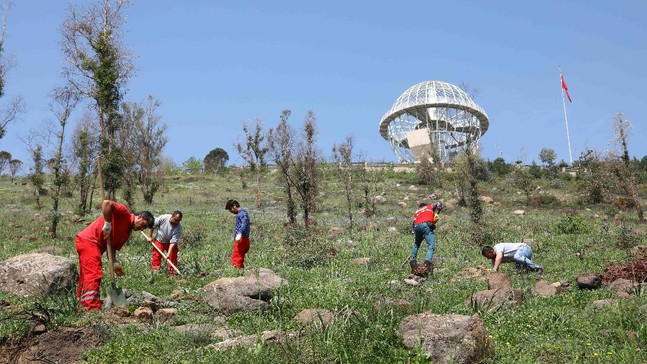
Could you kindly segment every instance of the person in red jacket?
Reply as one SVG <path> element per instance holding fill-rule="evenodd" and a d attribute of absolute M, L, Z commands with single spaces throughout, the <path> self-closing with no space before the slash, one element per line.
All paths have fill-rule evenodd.
<path fill-rule="evenodd" d="M 102 215 L 76 236 L 76 249 L 79 256 L 79 268 L 80 272 L 77 293 L 77 298 L 82 306 L 87 310 L 101 310 L 100 287 L 102 276 L 102 266 L 101 257 L 107 249 L 107 239 L 109 235 L 115 264 L 115 274 L 120 275 L 124 274 L 123 268 L 114 259 L 115 252 L 121 249 L 130 236 L 131 232 L 153 227 L 154 221 L 153 215 L 148 211 L 139 212 L 134 214 L 130 212 L 126 206 L 110 200 L 104 200 L 102 206 Z"/>
<path fill-rule="evenodd" d="M 422 202 L 414 214 L 413 231 L 415 238 L 411 252 L 410 261 L 411 273 L 414 274 L 418 266 L 417 259 L 417 253 L 423 239 L 426 241 L 427 247 L 427 252 L 425 258 L 425 264 L 428 274 L 433 274 L 433 269 L 432 260 L 435 248 L 435 224 L 438 220 L 438 214 L 443 208 L 442 202 L 438 202 L 432 205 Z"/>

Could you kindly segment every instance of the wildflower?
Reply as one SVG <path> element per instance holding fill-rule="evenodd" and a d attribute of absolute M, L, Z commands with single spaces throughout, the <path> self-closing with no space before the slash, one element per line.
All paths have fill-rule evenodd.
<path fill-rule="evenodd" d="M 587 346 L 590 346 L 593 345 L 589 342 L 588 344 L 587 342 Z"/>
<path fill-rule="evenodd" d="M 613 353 L 609 351 L 608 353 L 607 351 L 607 355 L 612 355 Z"/>
<path fill-rule="evenodd" d="M 598 356 L 598 353 L 596 352 L 594 352 L 594 356 Z"/>

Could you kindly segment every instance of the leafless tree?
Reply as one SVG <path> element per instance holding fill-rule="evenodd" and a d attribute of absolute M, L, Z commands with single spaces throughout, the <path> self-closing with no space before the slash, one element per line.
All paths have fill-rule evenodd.
<path fill-rule="evenodd" d="M 293 178 L 291 177 L 292 171 L 291 166 L 295 141 L 294 140 L 295 130 L 287 123 L 292 111 L 286 109 L 282 112 L 279 123 L 275 130 L 269 129 L 268 134 L 269 153 L 271 157 L 281 173 L 280 179 L 286 195 L 286 202 L 287 216 L 291 225 L 296 224 L 296 205 L 293 194 L 293 187 L 291 181 Z"/>
<path fill-rule="evenodd" d="M 76 106 L 79 100 L 78 94 L 68 88 L 63 87 L 54 90 L 53 98 L 55 103 L 50 108 L 57 120 L 59 127 L 55 134 L 55 141 L 56 145 L 54 155 L 51 161 L 51 166 L 54 180 L 53 181 L 54 189 L 50 195 L 52 199 L 52 214 L 50 218 L 51 225 L 50 230 L 53 239 L 57 237 L 57 228 L 60 217 L 59 208 L 59 204 L 61 196 L 61 189 L 68 183 L 69 175 L 65 167 L 65 162 L 63 154 L 63 148 L 65 137 L 65 130 L 71 113 Z"/>
<path fill-rule="evenodd" d="M 346 200 L 348 218 L 351 231 L 353 227 L 353 216 L 352 212 L 353 198 L 353 190 L 355 182 L 355 168 L 352 162 L 354 143 L 353 136 L 347 136 L 345 140 L 338 145 L 333 145 L 333 160 L 334 160 L 339 178 L 344 188 Z"/>
<path fill-rule="evenodd" d="M 631 134 L 631 123 L 624 117 L 625 111 L 620 111 L 613 117 L 613 124 L 614 136 L 611 142 L 619 148 L 620 156 L 619 158 L 620 162 L 615 164 L 615 172 L 620 184 L 627 195 L 631 197 L 635 206 L 639 222 L 645 222 L 643 209 L 638 196 L 636 177 L 633 167 L 632 167 L 628 150 L 628 139 Z"/>
<path fill-rule="evenodd" d="M 10 172 L 11 176 L 11 182 L 13 183 L 15 179 L 17 172 L 21 169 L 23 162 L 17 159 L 12 159 L 9 163 Z"/>
<path fill-rule="evenodd" d="M 5 79 L 8 72 L 13 67 L 13 58 L 4 56 L 4 41 L 6 33 L 6 29 L 8 14 L 12 6 L 12 2 L 3 2 L 0 6 L 2 13 L 2 27 L 0 31 L 0 98 L 4 96 L 5 92 Z M 0 139 L 2 139 L 6 133 L 6 129 L 7 125 L 15 120 L 20 113 L 24 112 L 24 103 L 22 97 L 18 96 L 13 99 L 8 106 L 0 111 Z"/>
<path fill-rule="evenodd" d="M 265 140 L 265 133 L 263 130 L 263 118 L 256 118 L 253 122 L 248 120 L 243 123 L 243 128 L 245 141 L 243 143 L 239 142 L 235 143 L 235 148 L 241 156 L 247 163 L 255 175 L 256 185 L 256 207 L 262 207 L 261 192 L 261 171 L 266 165 L 265 157 L 269 150 L 268 144 Z"/>

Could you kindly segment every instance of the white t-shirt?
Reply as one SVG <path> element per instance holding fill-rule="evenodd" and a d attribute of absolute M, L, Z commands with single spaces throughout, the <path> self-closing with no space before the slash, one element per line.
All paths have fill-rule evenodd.
<path fill-rule="evenodd" d="M 497 254 L 501 252 L 503 253 L 503 257 L 502 262 L 509 262 L 513 261 L 513 257 L 520 248 L 528 246 L 524 243 L 499 243 L 494 245 L 493 249 Z"/>
<path fill-rule="evenodd" d="M 158 229 L 155 239 L 161 243 L 167 244 L 165 243 L 177 244 L 181 237 L 182 233 L 182 227 L 181 222 L 174 226 L 169 221 L 172 216 L 171 214 L 159 215 L 155 220 L 154 228 Z"/>

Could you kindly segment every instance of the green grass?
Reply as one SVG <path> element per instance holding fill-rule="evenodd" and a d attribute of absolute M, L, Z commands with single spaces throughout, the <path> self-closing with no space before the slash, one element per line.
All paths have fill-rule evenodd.
<path fill-rule="evenodd" d="M 354 203 L 355 230 L 349 231 L 343 189 L 330 171 L 326 171 L 314 229 L 306 233 L 285 228 L 284 197 L 271 172 L 264 176 L 262 210 L 254 207 L 254 186 L 242 190 L 238 176 L 170 176 L 151 207 L 140 201 L 134 210 L 149 209 L 156 215 L 180 209 L 184 212 L 184 235 L 179 254 L 179 267 L 185 275 L 177 279 L 149 272 L 151 247 L 136 233 L 117 256 L 128 272 L 117 284 L 135 292 L 144 290 L 167 300 L 175 288 L 190 296 L 202 296 L 200 289 L 216 278 L 203 275 L 222 270 L 222 277 L 240 274 L 229 266 L 232 243 L 233 216 L 223 208 L 227 198 L 236 198 L 249 212 L 252 220 L 251 247 L 245 266 L 270 268 L 291 283 L 278 289 L 268 311 L 239 313 L 227 317 L 227 325 L 243 334 L 258 335 L 265 330 L 302 331 L 301 339 L 281 344 L 258 343 L 255 347 L 217 351 L 209 346 L 218 341 L 200 333 L 179 333 L 171 327 L 191 323 L 212 323 L 219 314 L 201 301 L 178 299 L 178 314 L 170 324 L 106 326 L 109 341 L 87 353 L 87 362 L 166 363 L 283 363 L 287 362 L 390 363 L 425 362 L 427 356 L 418 350 L 406 351 L 396 333 L 401 320 L 410 314 L 426 311 L 442 314 L 480 314 L 495 343 L 495 356 L 490 363 L 647 363 L 647 321 L 637 310 L 647 302 L 644 291 L 607 309 L 593 310 L 591 301 L 616 297 L 610 290 L 580 291 L 575 288 L 565 294 L 547 298 L 531 296 L 530 291 L 539 278 L 552 282 L 570 280 L 574 285 L 577 274 L 602 270 L 608 260 L 624 261 L 630 253 L 617 243 L 621 228 L 642 229 L 632 211 L 620 211 L 623 221 L 603 220 L 603 216 L 619 212 L 602 205 L 583 206 L 575 201 L 575 181 L 551 185 L 548 181 L 538 181 L 549 195 L 563 197 L 563 201 L 549 198 L 550 206 L 528 207 L 525 198 L 501 180 L 485 183 L 482 194 L 493 197 L 500 205 L 484 205 L 486 223 L 498 241 L 518 241 L 524 238 L 533 239 L 533 260 L 545 267 L 544 276 L 515 274 L 512 265 L 503 265 L 502 272 L 508 273 L 513 286 L 524 291 L 524 301 L 519 308 L 507 311 L 485 309 L 479 312 L 464 302 L 474 292 L 486 289 L 486 283 L 475 278 L 463 278 L 458 273 L 469 267 L 490 265 L 480 254 L 480 247 L 469 244 L 469 210 L 456 206 L 455 188 L 445 181 L 442 187 L 422 186 L 415 193 L 408 189 L 416 181 L 414 173 L 386 171 L 382 175 L 376 189 L 388 202 L 377 205 L 378 213 L 372 228 L 366 229 L 368 220 L 361 215 L 361 203 Z M 86 226 L 71 221 L 75 197 L 63 200 L 58 239 L 49 238 L 48 222 L 36 217 L 48 214 L 48 197 L 43 198 L 44 209 L 37 212 L 29 185 L 11 184 L 7 176 L 0 178 L 0 227 L 4 233 L 0 245 L 0 260 L 52 246 L 63 256 L 78 262 L 73 237 Z M 409 272 L 401 265 L 408 255 L 413 241 L 410 231 L 413 209 L 433 192 L 446 203 L 437 232 L 436 256 L 441 258 L 436 274 L 422 285 L 414 288 L 401 282 Z M 101 317 L 81 315 L 74 308 L 74 292 L 30 301 L 0 292 L 0 298 L 18 309 L 12 311 L 0 308 L 0 342 L 18 338 L 28 333 L 31 315 L 47 313 L 49 330 L 64 326 L 82 326 Z M 334 312 L 338 320 L 320 330 L 304 329 L 292 319 L 301 309 L 324 308 Z M 409 301 L 410 308 L 378 304 L 388 299 Z M 369 265 L 352 266 L 348 263 L 356 257 L 371 257 Z M 321 257 L 332 247 L 338 252 L 333 259 Z M 644 234 L 635 237 L 635 245 L 646 245 Z M 108 293 L 110 279 L 103 279 L 102 294 Z M 523 208 L 527 215 L 518 218 L 511 212 Z M 22 238 L 31 233 L 39 237 L 34 242 Z M 581 211 L 574 219 L 567 213 L 568 209 Z M 98 216 L 97 208 L 87 218 L 89 222 Z M 343 227 L 342 233 L 331 232 L 331 227 Z M 358 186 L 356 198 L 364 196 Z M 404 200 L 406 209 L 397 205 Z M 419 258 L 427 251 L 422 247 Z M 391 225 L 398 231 L 387 231 Z"/>

